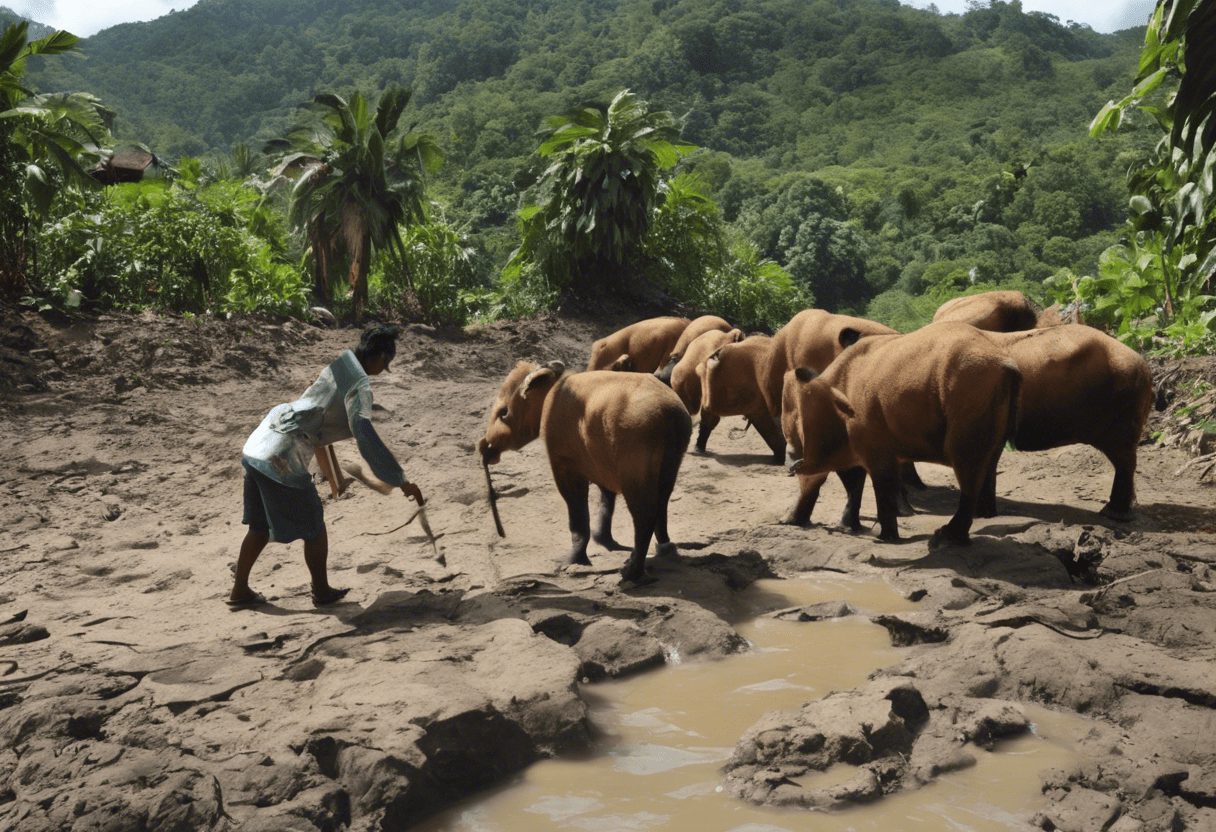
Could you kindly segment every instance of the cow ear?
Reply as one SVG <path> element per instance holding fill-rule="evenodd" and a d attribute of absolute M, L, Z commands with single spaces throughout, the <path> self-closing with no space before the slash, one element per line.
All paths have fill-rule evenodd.
<path fill-rule="evenodd" d="M 521 396 L 525 398 L 531 392 L 542 388 L 554 382 L 564 370 L 564 366 L 557 362 L 534 370 L 526 376 L 520 388 Z M 553 364 L 559 365 L 560 369 L 555 371 Z"/>
<path fill-rule="evenodd" d="M 806 367 L 799 367 L 794 370 L 796 378 L 802 382 L 808 382 L 818 377 L 817 373 L 811 369 Z"/>
<path fill-rule="evenodd" d="M 621 372 L 632 372 L 636 369 L 636 364 L 633 358 L 629 355 L 625 354 L 616 359 L 611 366 L 611 370 Z"/>
<path fill-rule="evenodd" d="M 745 339 L 744 333 L 739 329 L 733 329 L 729 334 L 731 337 L 731 343 L 738 343 Z"/>
<path fill-rule="evenodd" d="M 556 377 L 560 377 L 564 372 L 566 368 L 563 362 L 556 360 L 550 362 L 546 365 L 548 369 L 552 370 L 555 376 Z"/>
<path fill-rule="evenodd" d="M 841 347 L 846 348 L 856 343 L 861 337 L 860 331 L 851 327 L 845 327 L 840 331 L 838 339 Z"/>
<path fill-rule="evenodd" d="M 856 414 L 854 409 L 844 393 L 833 386 L 831 389 L 833 404 L 837 411 L 846 418 L 854 418 Z"/>

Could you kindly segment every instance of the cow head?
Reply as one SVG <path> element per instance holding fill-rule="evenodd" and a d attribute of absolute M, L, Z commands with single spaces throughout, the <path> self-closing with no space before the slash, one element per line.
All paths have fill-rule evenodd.
<path fill-rule="evenodd" d="M 850 466 L 845 461 L 851 457 L 846 423 L 857 415 L 843 392 L 824 381 L 812 369 L 800 367 L 785 373 L 782 398 L 782 430 L 787 442 L 787 455 L 791 458 L 790 470 L 802 474 L 825 473 Z"/>
<path fill-rule="evenodd" d="M 672 383 L 671 380 L 673 371 L 675 367 L 683 357 L 684 352 L 673 352 L 664 366 L 655 371 L 654 374 L 662 382 L 670 387 Z"/>
<path fill-rule="evenodd" d="M 518 450 L 539 436 L 544 402 L 548 394 L 566 369 L 562 363 L 556 361 L 540 366 L 521 361 L 508 376 L 499 391 L 491 411 L 485 436 L 478 442 L 478 450 L 485 464 L 496 464 L 505 450 Z"/>

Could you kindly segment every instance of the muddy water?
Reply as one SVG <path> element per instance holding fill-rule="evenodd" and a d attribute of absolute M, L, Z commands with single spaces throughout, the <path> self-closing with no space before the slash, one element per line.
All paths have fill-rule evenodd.
<path fill-rule="evenodd" d="M 974 749 L 979 764 L 917 791 L 881 800 L 876 805 L 829 813 L 755 808 L 730 797 L 723 789 L 720 768 L 731 755 L 736 739 L 768 709 L 795 709 L 806 701 L 861 684 L 871 672 L 899 659 L 884 629 L 859 616 L 804 624 L 754 616 L 757 611 L 842 599 L 866 613 L 900 612 L 915 607 L 883 584 L 816 576 L 812 579 L 764 582 L 747 592 L 737 629 L 756 646 L 752 652 L 720 662 L 689 662 L 622 681 L 602 683 L 583 689 L 600 739 L 591 755 L 538 762 L 506 785 L 425 821 L 415 830 L 478 832 L 617 832 L 621 830 L 695 829 L 705 832 L 857 832 L 861 830 L 963 830 L 981 832 L 1031 829 L 1023 820 L 1038 805 L 1038 771 L 1077 759 L 1071 743 L 1082 735 L 1084 724 L 1040 709 L 1030 709 L 1036 735 L 1004 742 L 992 753 Z M 844 765 L 804 781 L 818 786 L 848 779 L 855 770 Z"/>

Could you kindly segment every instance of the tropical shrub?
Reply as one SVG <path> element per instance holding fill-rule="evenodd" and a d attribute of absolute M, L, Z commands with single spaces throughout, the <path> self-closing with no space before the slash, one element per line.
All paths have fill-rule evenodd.
<path fill-rule="evenodd" d="M 215 192 L 195 192 L 155 180 L 143 183 L 123 185 L 85 196 L 77 208 L 44 225 L 39 236 L 40 266 L 46 290 L 63 298 L 77 291 L 88 301 L 102 307 L 153 308 L 198 314 L 258 310 L 283 314 L 301 314 L 307 307 L 305 285 L 298 271 L 278 257 L 271 242 L 248 231 L 240 200 L 233 200 L 230 186 Z"/>

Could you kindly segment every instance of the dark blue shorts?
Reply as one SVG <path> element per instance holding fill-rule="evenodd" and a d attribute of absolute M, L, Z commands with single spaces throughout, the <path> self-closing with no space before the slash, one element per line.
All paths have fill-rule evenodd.
<path fill-rule="evenodd" d="M 252 530 L 267 534 L 272 542 L 289 543 L 299 539 L 310 540 L 324 532 L 323 506 L 315 488 L 301 489 L 287 486 L 272 479 L 242 460 L 245 473 L 244 484 L 244 513 L 242 522 Z"/>

